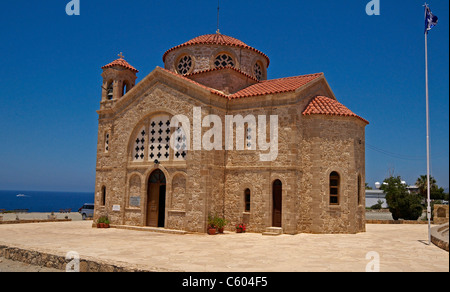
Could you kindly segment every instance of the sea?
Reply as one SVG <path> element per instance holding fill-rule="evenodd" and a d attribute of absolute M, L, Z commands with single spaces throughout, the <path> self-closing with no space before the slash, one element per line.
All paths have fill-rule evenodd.
<path fill-rule="evenodd" d="M 26 209 L 30 212 L 58 212 L 61 210 L 71 209 L 72 212 L 78 212 L 78 209 L 82 207 L 86 203 L 94 203 L 94 192 L 58 192 L 36 191 L 22 191 L 0 190 L 0 209 L 11 210 Z"/>

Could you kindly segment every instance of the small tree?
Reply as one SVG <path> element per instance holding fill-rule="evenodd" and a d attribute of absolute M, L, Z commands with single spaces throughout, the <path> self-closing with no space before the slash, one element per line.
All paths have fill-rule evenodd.
<path fill-rule="evenodd" d="M 421 175 L 416 181 L 416 183 L 415 183 L 418 188 L 419 192 L 421 195 L 425 200 L 426 202 L 427 196 L 428 183 L 427 180 L 427 175 Z M 433 177 L 430 176 L 430 181 L 431 191 L 432 193 L 433 189 L 437 188 L 436 181 Z"/>
<path fill-rule="evenodd" d="M 448 195 L 443 188 L 438 186 L 436 180 L 432 177 L 430 177 L 430 187 L 431 185 L 430 196 L 431 200 L 448 200 Z M 420 193 L 426 202 L 427 198 L 427 175 L 421 175 L 416 181 L 416 185 L 418 188 Z"/>
<path fill-rule="evenodd" d="M 378 203 L 370 207 L 372 210 L 378 210 L 382 209 L 383 202 L 382 200 L 378 200 L 377 202 Z"/>
<path fill-rule="evenodd" d="M 402 219 L 409 220 L 417 220 L 422 214 L 423 209 L 421 205 L 421 198 L 417 195 L 409 193 L 407 189 L 405 184 L 403 184 L 400 176 L 394 177 L 392 176 L 384 180 L 382 187 L 381 188 L 386 194 L 386 201 L 389 206 L 389 209 L 392 214 L 394 220 Z"/>

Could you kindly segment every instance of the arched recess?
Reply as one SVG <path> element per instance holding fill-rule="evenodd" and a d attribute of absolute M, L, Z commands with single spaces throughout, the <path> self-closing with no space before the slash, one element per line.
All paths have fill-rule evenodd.
<path fill-rule="evenodd" d="M 128 196 L 128 206 L 131 207 L 140 207 L 141 197 L 141 179 L 140 175 L 136 174 L 135 174 L 133 175 L 132 175 L 129 181 Z"/>
<path fill-rule="evenodd" d="M 177 173 L 179 174 L 175 174 L 172 180 L 172 184 L 171 205 L 171 209 L 178 210 L 185 210 L 186 206 L 186 175 L 181 173 Z"/>

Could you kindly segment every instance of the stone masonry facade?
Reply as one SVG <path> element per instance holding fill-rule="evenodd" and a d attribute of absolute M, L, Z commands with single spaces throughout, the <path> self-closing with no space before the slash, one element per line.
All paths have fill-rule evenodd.
<path fill-rule="evenodd" d="M 137 70 L 121 58 L 103 67 L 103 90 L 99 113 L 94 221 L 106 215 L 114 225 L 149 226 L 203 233 L 207 231 L 208 216 L 215 214 L 229 220 L 226 230 L 234 231 L 234 226 L 242 222 L 246 224 L 249 232 L 262 232 L 275 223 L 274 216 L 280 216 L 279 221 L 284 234 L 309 233 L 356 233 L 365 231 L 364 187 L 365 183 L 365 128 L 369 122 L 351 112 L 338 102 L 322 73 L 271 80 L 267 80 L 268 56 L 233 38 L 218 34 L 202 36 L 167 51 L 163 58 L 165 68 L 158 67 L 141 81 L 135 84 Z M 178 129 L 168 122 L 174 115 L 185 115 L 191 122 L 189 132 L 194 133 L 195 109 L 200 109 L 202 118 L 215 114 L 225 126 L 225 116 L 266 116 L 267 137 L 270 137 L 269 116 L 278 116 L 278 156 L 272 161 L 260 161 L 260 155 L 269 152 L 261 149 L 226 150 L 224 136 L 221 150 L 190 149 L 183 151 L 168 147 L 171 136 Z M 247 127 L 244 140 L 253 134 Z M 201 137 L 210 127 L 203 125 Z M 242 132 L 233 127 L 234 137 Z"/>

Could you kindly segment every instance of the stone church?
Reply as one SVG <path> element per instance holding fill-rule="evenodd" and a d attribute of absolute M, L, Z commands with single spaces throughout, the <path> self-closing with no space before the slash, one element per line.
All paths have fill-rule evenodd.
<path fill-rule="evenodd" d="M 207 231 L 208 215 L 224 216 L 229 222 L 225 230 L 234 231 L 237 223 L 246 223 L 248 232 L 263 232 L 272 227 L 278 227 L 284 234 L 311 233 L 356 233 L 365 231 L 365 128 L 368 122 L 351 111 L 339 102 L 330 87 L 323 73 L 311 74 L 268 80 L 269 56 L 235 38 L 218 33 L 200 36 L 167 50 L 162 57 L 164 68 L 158 67 L 136 84 L 138 71 L 120 55 L 118 59 L 102 67 L 103 89 L 100 103 L 97 152 L 94 220 L 107 215 L 113 225 L 143 226 L 203 233 Z M 277 116 L 277 145 L 277 154 L 274 160 L 264 161 L 259 158 L 268 149 L 256 149 L 250 144 L 258 133 L 248 124 L 242 132 L 232 125 L 232 134 L 244 136 L 244 148 L 226 148 L 223 137 L 215 137 L 224 147 L 211 150 L 193 147 L 194 139 L 180 139 L 190 144 L 173 147 L 173 134 L 182 128 L 171 123 L 173 116 L 184 115 L 191 121 L 196 119 L 194 114 L 197 109 L 203 117 L 214 115 L 225 125 L 226 116 Z M 202 137 L 210 128 L 211 122 L 205 119 L 200 129 Z M 184 130 L 192 132 L 193 125 Z"/>

